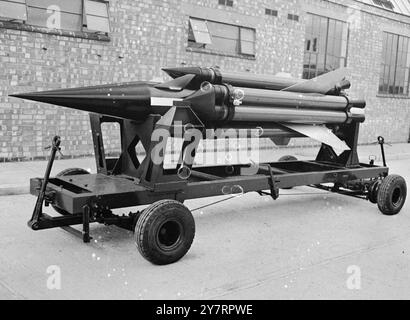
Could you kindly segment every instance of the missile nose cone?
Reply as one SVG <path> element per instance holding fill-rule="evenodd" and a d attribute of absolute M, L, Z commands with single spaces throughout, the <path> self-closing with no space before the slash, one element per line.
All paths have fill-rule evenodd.
<path fill-rule="evenodd" d="M 25 98 L 25 94 L 11 94 L 7 96 L 11 97 L 20 98 L 24 99 Z"/>
<path fill-rule="evenodd" d="M 28 93 L 19 93 L 7 95 L 10 97 L 19 98 L 28 100 L 32 100 L 36 101 L 41 95 L 40 96 L 40 92 L 32 92 Z"/>
<path fill-rule="evenodd" d="M 149 110 L 151 93 L 153 83 L 143 82 L 130 82 L 132 83 L 112 84 L 78 88 L 68 88 L 37 92 L 12 94 L 13 97 L 61 106 L 88 112 L 104 114 L 129 119 L 141 119 L 145 117 Z"/>
<path fill-rule="evenodd" d="M 135 82 L 133 83 L 129 83 L 105 85 L 77 88 L 68 88 L 36 92 L 11 94 L 12 97 L 48 103 L 76 108 L 78 105 L 87 104 L 98 104 L 107 105 L 114 101 L 125 102 L 133 101 L 148 104 L 145 100 L 149 100 L 149 91 L 152 84 L 143 82 Z"/>

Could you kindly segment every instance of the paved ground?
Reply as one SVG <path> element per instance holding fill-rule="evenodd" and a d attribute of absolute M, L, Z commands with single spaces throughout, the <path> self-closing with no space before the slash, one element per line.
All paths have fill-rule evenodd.
<path fill-rule="evenodd" d="M 31 195 L 0 196 L 0 299 L 106 299 L 204 299 L 211 298 L 234 299 L 364 299 L 410 299 L 410 206 L 408 202 L 400 215 L 390 217 L 381 215 L 376 206 L 364 201 L 312 190 L 304 186 L 290 191 L 283 191 L 280 199 L 275 202 L 268 197 L 261 198 L 256 193 L 247 194 L 205 209 L 195 211 L 197 233 L 193 246 L 185 258 L 178 263 L 161 267 L 152 265 L 140 256 L 133 242 L 133 234 L 115 227 L 93 226 L 92 233 L 95 241 L 86 245 L 76 238 L 59 229 L 34 232 L 25 226 L 31 214 L 35 200 Z M 61 290 L 47 288 L 47 270 L 52 265 L 61 269 Z M 410 182 L 410 171 L 409 160 L 390 161 L 391 172 L 400 173 Z M 360 289 L 353 290 L 346 287 L 350 275 L 347 270 L 360 271 Z M 192 209 L 220 198 L 189 201 L 185 203 Z M 316 194 L 300 195 L 303 191 Z"/>

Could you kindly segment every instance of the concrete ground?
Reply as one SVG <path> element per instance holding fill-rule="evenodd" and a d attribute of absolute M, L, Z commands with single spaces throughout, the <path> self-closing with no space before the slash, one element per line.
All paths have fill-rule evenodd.
<path fill-rule="evenodd" d="M 365 201 L 302 187 L 291 190 L 283 190 L 277 201 L 251 193 L 193 212 L 196 222 L 196 238 L 188 254 L 180 262 L 165 266 L 154 266 L 141 257 L 135 246 L 132 233 L 113 226 L 92 225 L 93 242 L 87 245 L 59 228 L 34 232 L 25 225 L 33 210 L 35 198 L 29 195 L 0 196 L 0 298 L 7 299 L 410 299 L 410 208 L 409 201 L 398 216 L 384 216 L 378 211 L 377 206 Z M 398 173 L 410 181 L 409 159 L 388 161 L 392 173 Z M 187 201 L 186 205 L 191 209 L 224 198 L 223 197 Z M 53 289 L 50 285 L 58 274 L 55 270 L 60 270 L 61 289 Z M 36 173 L 41 176 L 43 169 Z"/>

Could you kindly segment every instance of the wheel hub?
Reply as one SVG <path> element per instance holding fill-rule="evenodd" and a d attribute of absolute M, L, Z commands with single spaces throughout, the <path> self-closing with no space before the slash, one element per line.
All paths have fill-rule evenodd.
<path fill-rule="evenodd" d="M 163 249 L 166 250 L 170 250 L 174 248 L 179 244 L 181 236 L 182 228 L 180 224 L 178 222 L 174 221 L 168 221 L 164 223 L 163 223 L 159 229 L 158 231 L 157 238 L 158 245 Z"/>
<path fill-rule="evenodd" d="M 401 204 L 402 198 L 402 193 L 401 188 L 397 187 L 399 188 L 395 188 L 392 194 L 392 201 L 393 205 L 397 207 L 398 206 Z"/>

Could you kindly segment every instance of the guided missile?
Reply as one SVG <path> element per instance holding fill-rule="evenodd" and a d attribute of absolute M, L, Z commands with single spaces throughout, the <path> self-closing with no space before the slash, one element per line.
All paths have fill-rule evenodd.
<path fill-rule="evenodd" d="M 63 106 L 84 111 L 104 114 L 116 117 L 140 121 L 144 121 L 149 114 L 165 114 L 175 100 L 190 102 L 191 107 L 204 123 L 220 122 L 224 121 L 239 122 L 255 121 L 264 122 L 315 123 L 343 123 L 355 115 L 348 112 L 353 108 L 364 108 L 364 101 L 352 99 L 345 96 L 329 96 L 318 94 L 307 94 L 279 91 L 217 85 L 202 86 L 199 90 L 195 91 L 184 89 L 176 91 L 171 88 L 158 88 L 158 84 L 147 82 L 135 82 L 116 85 L 108 85 L 80 88 L 55 90 L 23 94 L 11 95 L 16 97 Z M 364 118 L 360 116 L 355 119 L 364 122 Z"/>
<path fill-rule="evenodd" d="M 164 115 L 174 106 L 176 101 L 186 102 L 201 121 L 208 128 L 232 127 L 249 129 L 259 125 L 268 128 L 262 136 L 310 136 L 319 141 L 320 137 L 328 136 L 322 141 L 334 141 L 331 133 L 327 133 L 326 125 L 340 124 L 364 121 L 364 101 L 351 98 L 341 93 L 340 88 L 346 87 L 345 70 L 337 70 L 308 81 L 304 81 L 246 74 L 230 73 L 223 73 L 211 68 L 176 68 L 165 71 L 176 79 L 164 83 L 152 82 L 133 82 L 37 92 L 11 95 L 15 97 L 67 107 L 74 109 L 142 122 L 151 114 Z M 321 129 L 311 129 L 312 125 L 322 125 Z M 330 91 L 331 95 L 323 94 Z"/>

